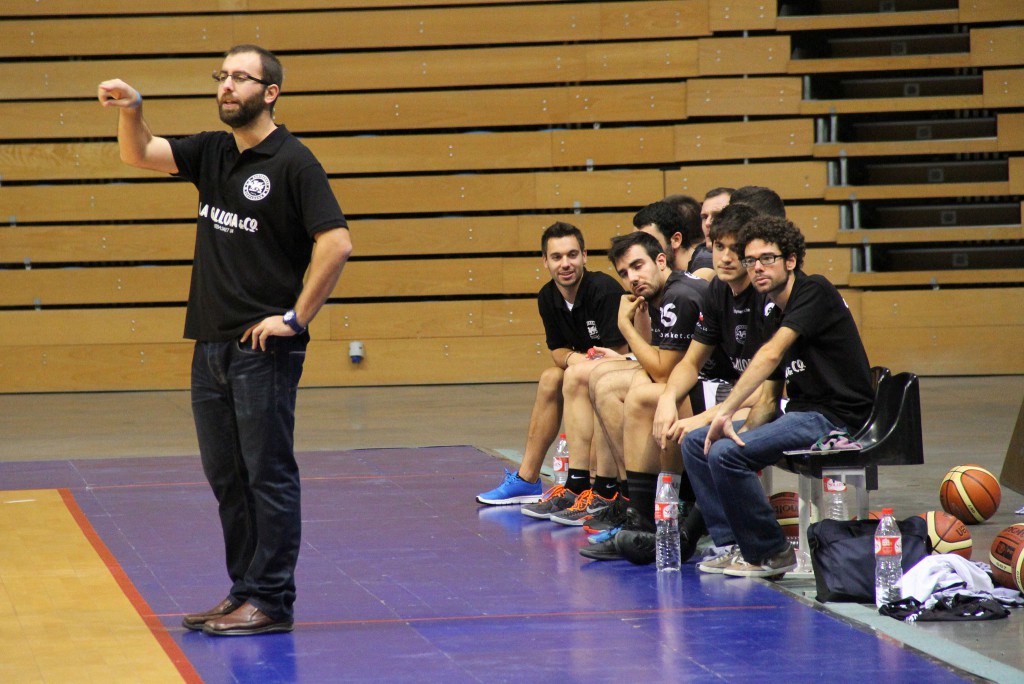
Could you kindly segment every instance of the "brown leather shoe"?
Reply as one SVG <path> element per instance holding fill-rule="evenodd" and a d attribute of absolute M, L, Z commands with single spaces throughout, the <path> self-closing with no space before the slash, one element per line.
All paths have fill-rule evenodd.
<path fill-rule="evenodd" d="M 212 608 L 204 612 L 187 614 L 183 616 L 182 626 L 188 629 L 196 631 L 201 631 L 205 623 L 212 619 L 224 616 L 234 611 L 240 605 L 228 597 Z"/>
<path fill-rule="evenodd" d="M 222 617 L 209 620 L 202 627 L 204 633 L 210 635 L 239 636 L 292 631 L 293 627 L 293 622 L 289 620 L 276 620 L 265 614 L 247 601 L 232 612 Z"/>

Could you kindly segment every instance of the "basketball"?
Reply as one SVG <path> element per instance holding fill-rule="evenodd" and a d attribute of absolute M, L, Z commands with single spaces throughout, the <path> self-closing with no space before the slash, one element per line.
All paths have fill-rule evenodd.
<path fill-rule="evenodd" d="M 796 539 L 799 535 L 799 498 L 796 492 L 784 491 L 772 495 L 769 500 L 774 510 L 778 522 L 787 538 Z"/>
<path fill-rule="evenodd" d="M 1001 489 L 996 478 L 990 471 L 976 464 L 968 464 L 955 467 L 948 472 L 940 485 L 940 501 L 943 509 L 968 525 L 983 522 L 991 517 L 998 509 L 1001 497 Z"/>
<path fill-rule="evenodd" d="M 994 582 L 998 585 L 1024 592 L 1024 543 L 1024 523 L 1017 523 L 1004 529 L 997 535 L 992 544 L 989 558 Z"/>
<path fill-rule="evenodd" d="M 918 515 L 926 520 L 929 540 L 932 554 L 955 553 L 969 560 L 972 553 L 972 540 L 970 532 L 964 523 L 951 514 L 940 511 L 930 511 Z"/>

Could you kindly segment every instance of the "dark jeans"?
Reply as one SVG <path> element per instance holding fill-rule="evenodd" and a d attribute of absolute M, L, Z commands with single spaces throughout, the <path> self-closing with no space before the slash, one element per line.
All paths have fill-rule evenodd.
<path fill-rule="evenodd" d="M 758 563 L 783 550 L 788 544 L 757 475 L 758 471 L 781 460 L 784 451 L 808 448 L 836 427 L 818 412 L 795 412 L 781 415 L 774 421 L 738 434 L 746 446 L 740 446 L 727 437 L 714 442 L 708 454 L 704 455 L 704 444 L 708 428 L 702 428 L 689 433 L 684 440 L 682 450 L 685 470 L 695 490 L 697 501 L 708 529 L 716 545 L 738 544 L 745 560 L 752 563 Z M 738 431 L 742 422 L 735 422 L 734 426 Z"/>
<path fill-rule="evenodd" d="M 227 570 L 232 583 L 230 595 L 236 602 L 248 601 L 274 619 L 291 619 L 295 592 L 294 571 L 299 551 L 301 530 L 299 474 L 293 451 L 294 416 L 297 386 L 302 372 L 308 335 L 293 337 L 271 337 L 266 351 L 252 350 L 251 345 L 229 342 L 196 342 L 193 356 L 191 399 L 203 467 L 218 504 L 225 545 Z"/>

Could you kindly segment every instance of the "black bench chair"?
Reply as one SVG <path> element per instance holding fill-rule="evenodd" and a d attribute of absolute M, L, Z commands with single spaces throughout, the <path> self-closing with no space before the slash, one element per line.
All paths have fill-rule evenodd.
<path fill-rule="evenodd" d="M 924 464 L 924 458 L 921 422 L 919 380 L 915 374 L 907 372 L 892 375 L 884 368 L 872 369 L 876 387 L 875 401 L 867 423 L 853 437 L 863 447 L 858 450 L 822 451 L 810 453 L 788 453 L 775 465 L 799 476 L 799 523 L 801 567 L 797 572 L 806 571 L 803 561 L 808 560 L 807 529 L 820 508 L 823 488 L 821 479 L 830 478 L 844 482 L 856 495 L 856 513 L 859 519 L 868 518 L 869 492 L 878 489 L 878 466 Z"/>

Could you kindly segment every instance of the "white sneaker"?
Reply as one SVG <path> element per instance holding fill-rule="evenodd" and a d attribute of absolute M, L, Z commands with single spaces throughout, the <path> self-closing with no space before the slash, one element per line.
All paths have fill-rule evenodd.
<path fill-rule="evenodd" d="M 747 562 L 740 556 L 730 565 L 724 567 L 722 573 L 729 576 L 746 577 L 781 578 L 788 571 L 796 569 L 797 561 L 794 549 L 788 543 L 786 548 L 778 553 L 763 560 L 759 563 L 755 564 Z"/>
<path fill-rule="evenodd" d="M 711 574 L 723 574 L 725 569 L 731 565 L 737 560 L 742 560 L 742 556 L 739 549 L 738 545 L 733 545 L 729 547 L 725 547 L 725 552 L 712 558 L 703 561 L 697 566 L 700 571 Z"/>

